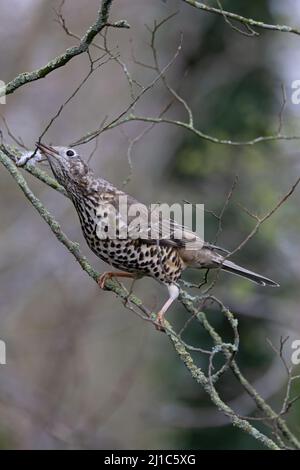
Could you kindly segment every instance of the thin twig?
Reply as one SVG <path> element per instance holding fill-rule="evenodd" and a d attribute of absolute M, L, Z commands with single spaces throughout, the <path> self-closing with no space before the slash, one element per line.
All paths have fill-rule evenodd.
<path fill-rule="evenodd" d="M 201 2 L 194 0 L 181 0 L 184 2 L 198 9 L 205 11 L 209 13 L 213 13 L 229 19 L 234 20 L 243 24 L 251 27 L 255 27 L 268 30 L 291 33 L 293 34 L 300 35 L 300 30 L 286 25 L 282 25 L 278 24 L 279 25 L 268 24 L 261 21 L 257 21 L 251 18 L 247 18 L 237 14 L 220 9 L 212 7 Z"/>
<path fill-rule="evenodd" d="M 6 85 L 3 90 L 0 90 L 0 96 L 8 95 L 14 92 L 22 86 L 29 83 L 43 78 L 55 70 L 67 64 L 73 58 L 86 52 L 94 39 L 100 31 L 107 26 L 122 28 L 129 28 L 128 23 L 124 20 L 112 24 L 108 22 L 110 10 L 113 0 L 103 0 L 97 14 L 97 19 L 88 29 L 77 46 L 70 47 L 65 52 L 51 60 L 47 64 L 40 68 L 31 72 L 21 73 Z"/>

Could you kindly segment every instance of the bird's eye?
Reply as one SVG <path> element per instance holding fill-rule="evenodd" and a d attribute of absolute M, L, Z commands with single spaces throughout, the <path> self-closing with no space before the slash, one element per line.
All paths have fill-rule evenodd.
<path fill-rule="evenodd" d="M 71 150 L 67 150 L 66 153 L 66 155 L 69 157 L 73 157 L 75 155 L 75 151 L 70 149 Z"/>

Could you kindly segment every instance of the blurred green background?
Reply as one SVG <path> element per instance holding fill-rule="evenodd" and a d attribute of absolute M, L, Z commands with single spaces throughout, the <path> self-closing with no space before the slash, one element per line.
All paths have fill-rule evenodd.
<path fill-rule="evenodd" d="M 204 392 L 192 379 L 164 336 L 126 310 L 112 293 L 99 292 L 35 213 L 5 171 L 1 168 L 0 231 L 0 338 L 7 343 L 7 365 L 0 367 L 0 448 L 207 449 L 260 449 L 256 441 L 229 425 L 227 419 L 212 406 Z M 286 89 L 286 103 L 283 115 L 283 132 L 299 134 L 299 108 L 291 103 L 292 81 L 299 78 L 297 55 L 299 37 L 261 30 L 259 36 L 248 37 L 232 30 L 222 17 L 206 14 L 178 1 L 115 0 L 112 9 L 112 20 L 127 18 L 131 30 L 111 30 L 108 35 L 111 46 L 118 51 L 133 77 L 146 85 L 153 77 L 153 72 L 133 62 L 132 53 L 142 62 L 150 63 L 149 33 L 146 27 L 178 10 L 156 37 L 160 64 L 165 65 L 175 52 L 183 32 L 183 51 L 168 73 L 171 85 L 191 104 L 197 129 L 220 138 L 243 140 L 277 132 L 283 99 L 282 86 Z M 224 217 L 218 243 L 232 251 L 253 228 L 254 221 L 240 206 L 260 215 L 266 213 L 293 184 L 300 172 L 298 141 L 277 141 L 237 147 L 214 144 L 198 138 L 185 130 L 163 124 L 156 126 L 139 141 L 133 151 L 133 173 L 125 189 L 143 202 L 187 200 L 204 204 L 208 211 L 220 212 L 236 178 L 237 183 Z M 288 362 L 292 353 L 291 342 L 300 336 L 299 305 L 299 195 L 297 191 L 290 200 L 260 228 L 259 232 L 235 257 L 236 261 L 279 282 L 280 289 L 264 289 L 228 274 L 222 274 L 213 292 L 238 316 L 241 341 L 238 361 L 247 378 L 277 411 L 282 405 L 287 378 L 283 365 L 267 342 L 267 337 L 278 347 L 280 338 L 289 336 L 285 350 Z M 58 2 L 41 0 L 1 2 L 0 53 L 1 80 L 8 81 L 18 73 L 39 67 L 74 43 L 54 20 Z M 97 127 L 107 114 L 111 119 L 125 108 L 130 99 L 127 81 L 117 63 L 109 62 L 92 77 L 51 128 L 44 141 L 63 146 Z M 1 110 L 13 132 L 31 148 L 49 120 L 86 74 L 88 59 L 80 57 L 45 79 L 24 87 L 8 98 Z M 98 174 L 120 187 L 130 172 L 127 159 L 128 140 L 144 130 L 144 123 L 132 123 L 101 135 L 91 165 Z M 222 1 L 223 8 L 270 23 L 300 24 L 300 8 L 293 2 L 268 1 L 240 2 Z M 106 266 L 90 253 L 84 242 L 75 213 L 69 202 L 26 174 L 32 188 L 57 218 L 68 235 L 82 244 L 83 251 L 100 271 Z M 255 407 L 232 375 L 226 374 L 217 387 L 223 398 L 241 415 L 255 415 Z M 64 15 L 71 30 L 80 36 L 94 19 L 98 1 L 92 0 L 83 8 L 79 0 L 65 2 Z M 170 98 L 161 82 L 148 92 L 138 106 L 140 115 L 157 116 Z M 158 309 L 166 292 L 153 281 L 145 279 L 135 284 L 135 291 L 150 309 Z M 211 347 L 211 343 L 199 324 L 192 322 L 187 331 L 186 340 L 204 348 Z M 207 314 L 218 332 L 230 341 L 231 333 L 220 311 L 208 309 Z M 167 317 L 180 328 L 189 317 L 178 302 Z M 218 229 L 217 220 L 207 211 L 205 221 L 206 240 L 213 241 Z M 295 403 L 286 419 L 299 437 L 300 403 Z M 175 105 L 169 116 L 185 120 L 184 110 Z M 202 273 L 193 271 L 184 276 L 190 281 L 201 282 Z M 86 158 L 93 148 L 92 144 L 80 148 Z M 300 384 L 292 388 L 293 396 L 300 392 Z M 205 366 L 205 359 L 199 355 L 196 363 Z"/>

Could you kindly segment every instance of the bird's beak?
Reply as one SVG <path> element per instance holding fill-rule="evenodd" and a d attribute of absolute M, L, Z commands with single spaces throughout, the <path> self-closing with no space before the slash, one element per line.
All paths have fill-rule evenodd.
<path fill-rule="evenodd" d="M 37 141 L 36 146 L 42 153 L 43 154 L 48 158 L 49 157 L 55 157 L 59 155 L 59 154 L 53 147 L 49 146 L 46 145 L 39 142 L 38 143 Z"/>

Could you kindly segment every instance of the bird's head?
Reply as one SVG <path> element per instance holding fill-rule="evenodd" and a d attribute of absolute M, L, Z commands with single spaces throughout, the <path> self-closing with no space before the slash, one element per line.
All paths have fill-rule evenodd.
<path fill-rule="evenodd" d="M 53 173 L 58 182 L 68 190 L 73 186 L 80 186 L 84 187 L 87 183 L 88 176 L 92 172 L 76 151 L 74 148 L 58 146 L 53 147 L 40 143 L 36 143 L 37 147 L 46 157 L 49 163 Z"/>

